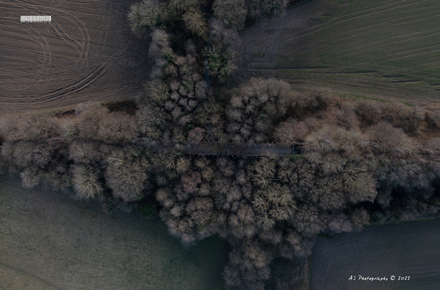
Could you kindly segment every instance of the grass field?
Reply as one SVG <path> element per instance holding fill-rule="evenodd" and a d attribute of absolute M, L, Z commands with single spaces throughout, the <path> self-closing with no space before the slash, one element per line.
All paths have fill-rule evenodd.
<path fill-rule="evenodd" d="M 352 233 L 333 239 L 319 239 L 313 250 L 311 273 L 311 290 L 349 289 L 366 290 L 440 290 L 440 220 L 434 221 L 373 228 L 357 233 Z M 391 275 L 395 276 L 395 281 L 359 281 L 359 275 L 374 277 L 386 277 L 390 279 Z M 409 280 L 398 280 L 399 276 L 410 276 Z M 356 280 L 349 281 L 351 275 L 356 276 Z"/>
<path fill-rule="evenodd" d="M 440 86 L 440 2 L 436 0 L 314 0 L 291 10 L 283 17 L 249 30 L 243 34 L 244 50 L 247 56 L 245 67 L 256 75 L 280 77 L 300 86 L 315 87 L 329 87 L 338 92 L 414 99 L 420 103 L 437 102 Z"/>
<path fill-rule="evenodd" d="M 107 216 L 98 204 L 75 201 L 61 194 L 43 190 L 29 190 L 21 188 L 17 180 L 8 180 L 3 176 L 0 180 L 0 290 L 9 290 L 91 289 L 120 290 L 126 289 L 159 290 L 223 290 L 222 272 L 226 261 L 225 241 L 218 238 L 209 238 L 188 249 L 184 249 L 177 240 L 168 235 L 166 226 L 161 221 L 149 221 L 119 211 Z"/>

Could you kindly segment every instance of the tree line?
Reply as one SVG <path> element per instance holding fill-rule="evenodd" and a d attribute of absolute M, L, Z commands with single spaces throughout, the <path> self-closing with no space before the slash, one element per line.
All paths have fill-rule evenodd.
<path fill-rule="evenodd" d="M 282 81 L 254 79 L 238 88 L 204 93 L 221 95 L 217 105 L 218 127 L 226 129 L 219 141 L 252 142 L 259 140 L 271 140 L 280 143 L 304 142 L 302 154 L 285 156 L 252 158 L 202 157 L 187 156 L 180 149 L 193 142 L 215 137 L 210 123 L 199 123 L 195 117 L 184 127 L 155 99 L 149 89 L 137 101 L 135 110 L 130 112 L 110 110 L 108 104 L 91 103 L 79 104 L 72 114 L 44 113 L 4 116 L 0 118 L 1 162 L 11 173 L 19 174 L 25 187 L 33 187 L 42 184 L 74 194 L 78 198 L 99 200 L 107 211 L 117 206 L 141 210 L 151 203 L 172 234 L 187 245 L 216 234 L 229 240 L 232 249 L 224 275 L 226 284 L 235 289 L 263 289 L 270 276 L 272 264 L 275 258 L 291 259 L 304 258 L 310 254 L 314 238 L 321 233 L 332 235 L 361 229 L 371 223 L 379 224 L 425 217 L 438 212 L 440 198 L 438 188 L 440 163 L 434 157 L 440 150 L 440 113 L 406 105 L 370 100 L 355 100 L 334 96 L 329 92 L 297 93 Z M 154 144 L 152 136 L 162 141 L 174 142 L 176 150 L 168 153 L 156 153 L 147 146 L 137 146 L 137 141 Z M 239 130 L 230 130 L 229 126 L 241 126 Z M 265 128 L 257 123 L 265 119 Z M 154 114 L 154 107 L 163 114 Z"/>

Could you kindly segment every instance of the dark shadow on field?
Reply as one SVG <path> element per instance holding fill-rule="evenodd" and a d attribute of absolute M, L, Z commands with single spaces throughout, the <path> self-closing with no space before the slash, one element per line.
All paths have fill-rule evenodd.
<path fill-rule="evenodd" d="M 434 221 L 388 226 L 367 229 L 361 232 L 351 233 L 332 239 L 318 239 L 313 249 L 311 272 L 311 290 L 355 289 L 360 290 L 393 290 L 440 289 L 440 219 Z M 389 281 L 379 281 L 359 280 L 359 275 L 366 277 L 386 277 Z M 399 280 L 399 277 L 409 276 L 410 280 Z M 395 275 L 395 281 L 391 280 L 391 275 Z M 351 276 L 357 280 L 349 280 Z"/>

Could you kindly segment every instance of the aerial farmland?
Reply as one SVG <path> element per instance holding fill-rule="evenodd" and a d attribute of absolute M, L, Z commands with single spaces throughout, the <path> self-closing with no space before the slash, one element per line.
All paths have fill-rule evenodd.
<path fill-rule="evenodd" d="M 240 290 L 439 289 L 440 259 L 440 95 L 440 2 L 432 0 L 86 0 L 0 1 L 0 289 L 113 289 Z"/>

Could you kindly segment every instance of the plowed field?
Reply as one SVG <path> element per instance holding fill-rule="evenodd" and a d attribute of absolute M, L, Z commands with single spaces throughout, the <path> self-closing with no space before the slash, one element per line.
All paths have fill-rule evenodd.
<path fill-rule="evenodd" d="M 335 91 L 346 94 L 355 94 L 368 97 L 382 97 L 392 99 L 397 99 L 416 104 L 438 104 L 440 88 L 440 2 L 435 0 L 315 0 L 288 11 L 284 16 L 249 29 L 243 33 L 243 51 L 246 57 L 242 69 L 259 76 L 282 78 L 294 84 L 299 88 L 329 87 Z"/>
<path fill-rule="evenodd" d="M 0 0 L 0 112 L 62 107 L 89 100 L 102 100 L 119 99 L 135 93 L 140 87 L 146 76 L 145 68 L 146 50 L 142 48 L 145 44 L 136 39 L 130 32 L 126 16 L 130 4 L 134 1 L 109 0 L 72 1 L 64 0 L 13 0 Z M 53 20 L 49 23 L 20 23 L 20 15 L 51 15 Z"/>

